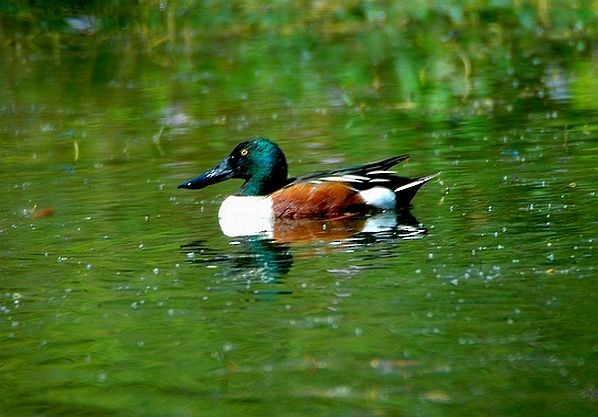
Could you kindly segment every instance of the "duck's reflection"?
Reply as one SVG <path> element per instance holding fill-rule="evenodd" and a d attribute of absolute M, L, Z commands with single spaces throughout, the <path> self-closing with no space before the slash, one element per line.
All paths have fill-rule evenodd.
<path fill-rule="evenodd" d="M 340 251 L 350 245 L 353 251 L 360 246 L 365 246 L 375 242 L 383 242 L 418 238 L 425 235 L 426 231 L 409 212 L 385 212 L 374 216 L 328 220 L 276 220 L 272 225 L 271 230 L 261 231 L 247 236 L 246 224 L 241 228 L 242 233 L 234 234 L 232 229 L 222 230 L 226 235 L 233 238 L 230 243 L 226 252 L 210 248 L 205 241 L 199 240 L 180 247 L 188 262 L 194 264 L 218 266 L 220 275 L 228 279 L 249 284 L 253 282 L 270 283 L 279 281 L 292 269 L 293 261 L 292 246 L 300 243 L 335 242 L 334 247 Z"/>
<path fill-rule="evenodd" d="M 383 212 L 374 216 L 327 220 L 277 220 L 271 231 L 263 234 L 271 237 L 275 241 L 289 243 L 324 241 L 341 241 L 357 239 L 365 242 L 386 238 L 404 238 L 423 235 L 427 232 L 410 213 Z"/>
<path fill-rule="evenodd" d="M 288 246 L 260 236 L 250 236 L 233 241 L 229 246 L 229 252 L 220 252 L 209 247 L 205 241 L 198 240 L 186 245 L 181 245 L 181 250 L 186 254 L 187 262 L 205 266 L 220 266 L 220 274 L 225 278 L 230 278 L 241 283 L 262 282 L 274 282 L 279 280 L 289 272 L 293 263 L 293 257 Z"/>

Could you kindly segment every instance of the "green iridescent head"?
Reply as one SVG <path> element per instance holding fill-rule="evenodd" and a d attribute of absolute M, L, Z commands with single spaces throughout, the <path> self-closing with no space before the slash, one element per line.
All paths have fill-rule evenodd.
<path fill-rule="evenodd" d="M 277 145 L 265 138 L 257 138 L 238 144 L 229 155 L 214 168 L 201 174 L 195 178 L 180 184 L 177 188 L 200 189 L 230 178 L 239 178 L 246 181 L 235 195 L 242 196 L 260 196 L 269 194 L 283 187 L 287 182 L 287 164 L 285 156 Z"/>

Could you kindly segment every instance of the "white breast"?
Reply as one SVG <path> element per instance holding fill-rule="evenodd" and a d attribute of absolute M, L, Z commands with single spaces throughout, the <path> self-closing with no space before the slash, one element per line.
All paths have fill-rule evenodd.
<path fill-rule="evenodd" d="M 222 204 L 219 210 L 219 220 L 220 226 L 224 234 L 230 237 L 241 236 L 246 236 L 260 234 L 268 234 L 272 232 L 274 220 L 271 197 L 263 196 L 229 196 Z"/>

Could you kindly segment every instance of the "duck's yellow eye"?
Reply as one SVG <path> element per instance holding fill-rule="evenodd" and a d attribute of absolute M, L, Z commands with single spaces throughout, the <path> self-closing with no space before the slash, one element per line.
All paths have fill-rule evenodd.
<path fill-rule="evenodd" d="M 248 150 L 244 148 L 244 149 L 241 150 L 240 153 L 241 156 L 245 156 L 248 155 L 249 151 Z"/>

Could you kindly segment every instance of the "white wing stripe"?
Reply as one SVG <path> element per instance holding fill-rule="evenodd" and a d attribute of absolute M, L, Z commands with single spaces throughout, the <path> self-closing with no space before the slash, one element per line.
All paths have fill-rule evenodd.
<path fill-rule="evenodd" d="M 409 188 L 420 185 L 427 182 L 440 174 L 441 173 L 437 173 L 437 174 L 432 175 L 420 178 L 420 179 L 407 184 L 397 188 L 393 191 L 396 193 Z"/>
<path fill-rule="evenodd" d="M 375 170 L 367 173 L 367 175 L 387 175 L 396 174 L 396 171 L 380 170 Z"/>
<path fill-rule="evenodd" d="M 322 181 L 339 182 L 347 182 L 360 183 L 364 183 L 361 180 L 353 178 L 343 176 L 339 177 L 334 176 L 331 176 L 327 177 L 323 177 L 318 179 Z"/>
<path fill-rule="evenodd" d="M 343 176 L 343 178 L 347 178 L 364 181 L 369 181 L 370 179 L 369 177 L 361 176 L 359 175 L 347 174 Z"/>

